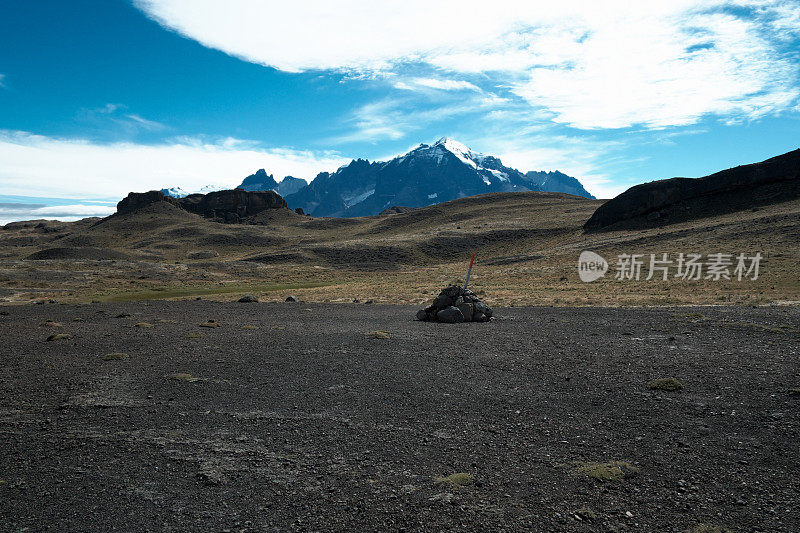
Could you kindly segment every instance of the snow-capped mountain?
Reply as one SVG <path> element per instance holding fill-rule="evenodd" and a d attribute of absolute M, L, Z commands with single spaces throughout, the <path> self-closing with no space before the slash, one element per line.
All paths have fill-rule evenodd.
<path fill-rule="evenodd" d="M 229 190 L 231 188 L 229 187 L 217 185 L 210 184 L 200 188 L 196 193 L 203 194 L 207 194 L 213 192 L 225 190 Z"/>
<path fill-rule="evenodd" d="M 311 183 L 289 176 L 278 182 L 263 169 L 245 178 L 239 188 L 249 191 L 262 191 L 273 190 L 285 198 L 290 208 L 301 208 L 310 215 L 342 217 L 375 215 L 392 206 L 401 206 L 406 208 L 421 207 L 479 194 L 493 192 L 534 191 L 562 192 L 593 198 L 583 187 L 578 180 L 560 172 L 529 172 L 525 174 L 513 168 L 504 166 L 498 158 L 476 152 L 459 142 L 448 138 L 443 138 L 430 145 L 422 144 L 405 154 L 384 162 L 373 162 L 363 159 L 355 159 L 331 173 L 322 171 Z M 179 198 L 188 195 L 186 191 L 176 187 L 162 190 L 163 194 Z M 204 193 L 225 189 L 225 187 L 209 185 L 195 192 Z"/>
<path fill-rule="evenodd" d="M 504 166 L 498 158 L 473 151 L 453 139 L 443 138 L 431 145 L 423 144 L 403 155 L 386 162 L 374 162 L 358 159 L 332 173 L 322 172 L 306 187 L 284 198 L 291 208 L 301 207 L 306 213 L 318 216 L 362 216 L 376 214 L 391 206 L 420 207 L 448 201 L 462 197 L 491 192 L 533 191 L 552 190 L 548 185 L 559 184 L 558 180 L 544 180 L 535 172 L 530 178 L 516 169 Z M 582 196 L 591 196 L 581 186 Z M 559 173 L 566 178 L 575 179 Z"/>
<path fill-rule="evenodd" d="M 192 194 L 206 194 L 210 192 L 225 190 L 229 189 L 229 187 L 214 185 L 207 185 L 189 193 L 180 187 L 173 187 L 161 189 L 161 192 L 166 196 L 177 198 L 183 198 Z"/>
<path fill-rule="evenodd" d="M 173 187 L 169 188 L 165 188 L 160 190 L 165 196 L 169 196 L 175 198 L 184 198 L 190 194 L 185 191 L 179 187 Z"/>

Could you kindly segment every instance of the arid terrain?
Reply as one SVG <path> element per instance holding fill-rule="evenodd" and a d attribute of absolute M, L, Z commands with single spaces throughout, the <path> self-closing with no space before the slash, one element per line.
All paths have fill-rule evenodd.
<path fill-rule="evenodd" d="M 800 530 L 800 464 L 797 459 L 800 418 L 799 307 L 553 308 L 496 309 L 493 323 L 444 325 L 411 321 L 414 306 L 293 303 L 158 302 L 12 306 L 0 318 L 3 372 L 0 384 L 0 516 L 4 530 L 275 531 L 461 530 L 466 531 L 795 531 Z"/>
<path fill-rule="evenodd" d="M 153 204 L 131 213 L 70 223 L 52 222 L 13 223 L 0 230 L 0 297 L 8 304 L 52 299 L 71 303 L 160 299 L 203 299 L 234 300 L 246 293 L 264 300 L 281 300 L 290 292 L 307 301 L 328 302 L 366 301 L 421 304 L 449 282 L 463 280 L 470 254 L 479 254 L 470 284 L 491 305 L 598 305 L 762 304 L 800 301 L 800 199 L 710 217 L 636 230 L 585 232 L 582 226 L 602 202 L 558 193 L 529 192 L 482 195 L 398 214 L 349 219 L 312 218 L 284 209 L 270 210 L 248 224 L 222 224 L 163 203 Z M 724 253 L 752 255 L 759 252 L 763 255 L 758 280 L 614 280 L 614 265 L 618 253 L 636 254 Z M 581 250 L 591 250 L 603 255 L 612 267 L 604 279 L 587 285 L 578 279 L 577 260 Z"/>

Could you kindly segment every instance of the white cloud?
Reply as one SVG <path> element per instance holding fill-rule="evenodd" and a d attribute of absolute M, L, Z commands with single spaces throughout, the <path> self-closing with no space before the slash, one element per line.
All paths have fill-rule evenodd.
<path fill-rule="evenodd" d="M 515 138 L 509 137 L 492 137 L 475 143 L 483 150 L 500 158 L 504 165 L 517 169 L 524 173 L 528 171 L 551 171 L 558 170 L 570 176 L 577 178 L 588 191 L 598 198 L 612 198 L 630 187 L 633 183 L 626 184 L 612 180 L 602 169 L 608 168 L 615 158 L 614 151 L 620 147 L 619 143 L 598 141 L 561 135 L 534 134 Z"/>
<path fill-rule="evenodd" d="M 234 187 L 246 176 L 263 167 L 278 177 L 290 175 L 310 180 L 320 171 L 334 169 L 348 161 L 334 152 L 316 152 L 277 148 L 264 148 L 253 142 L 231 139 L 212 142 L 195 138 L 182 138 L 170 143 L 151 145 L 128 143 L 99 144 L 79 139 L 60 139 L 21 132 L 0 130 L 0 190 L 7 195 L 73 198 L 121 198 L 131 191 L 142 191 L 178 186 L 188 190 L 195 190 L 209 184 Z"/>
<path fill-rule="evenodd" d="M 0 87 L 2 87 L 4 88 L 5 86 L 3 82 L 5 75 L 4 74 L 0 74 Z"/>
<path fill-rule="evenodd" d="M 726 121 L 749 120 L 793 109 L 800 98 L 797 56 L 786 52 L 786 46 L 800 38 L 800 4 L 778 0 L 735 0 L 609 1 L 565 0 L 560 2 L 497 0 L 489 6 L 476 0 L 376 2 L 367 5 L 360 0 L 286 2 L 258 0 L 230 0 L 223 3 L 210 0 L 135 0 L 138 7 L 165 26 L 209 46 L 253 62 L 292 72 L 319 69 L 372 74 L 404 72 L 404 65 L 425 65 L 462 75 L 484 75 L 490 82 L 507 86 L 533 108 L 546 110 L 552 121 L 584 129 L 629 127 L 638 124 L 653 127 L 691 124 L 708 114 L 720 116 Z M 469 82 L 430 77 L 428 87 L 436 89 L 468 89 Z M 421 85 L 412 80 L 403 79 L 394 85 L 405 90 Z"/>
<path fill-rule="evenodd" d="M 0 226 L 13 221 L 26 220 L 51 219 L 67 221 L 72 221 L 88 217 L 103 217 L 114 213 L 117 208 L 113 205 L 93 205 L 77 204 L 54 206 L 44 206 L 35 204 L 13 203 L 0 203 Z"/>

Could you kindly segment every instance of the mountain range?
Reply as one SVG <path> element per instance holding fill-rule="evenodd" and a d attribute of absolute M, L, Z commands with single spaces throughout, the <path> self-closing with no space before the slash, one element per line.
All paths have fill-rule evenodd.
<path fill-rule="evenodd" d="M 422 144 L 405 154 L 384 162 L 373 162 L 363 159 L 356 159 L 332 172 L 321 172 L 308 185 L 304 180 L 289 176 L 278 182 L 263 169 L 245 178 L 239 187 L 247 191 L 260 191 L 273 190 L 284 197 L 291 209 L 301 208 L 306 214 L 316 216 L 347 217 L 375 215 L 395 206 L 410 208 L 422 207 L 482 193 L 536 191 L 561 192 L 594 199 L 577 179 L 557 171 L 546 172 L 534 171 L 523 173 L 516 169 L 504 166 L 500 159 L 473 151 L 461 143 L 450 138 L 443 138 L 430 145 Z M 176 197 L 184 192 L 174 188 L 161 190 L 166 195 Z"/>

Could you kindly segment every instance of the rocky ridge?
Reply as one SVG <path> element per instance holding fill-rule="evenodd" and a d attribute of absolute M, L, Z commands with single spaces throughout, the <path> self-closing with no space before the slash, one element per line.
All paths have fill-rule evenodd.
<path fill-rule="evenodd" d="M 142 193 L 132 192 L 117 204 L 117 214 L 124 214 L 131 213 L 155 203 L 164 202 L 175 206 L 187 211 L 219 222 L 230 223 L 241 223 L 247 218 L 269 209 L 276 209 L 287 208 L 286 202 L 280 195 L 273 191 L 245 191 L 240 189 L 211 192 L 207 194 L 192 194 L 180 199 L 166 196 L 160 191 L 150 191 Z"/>

